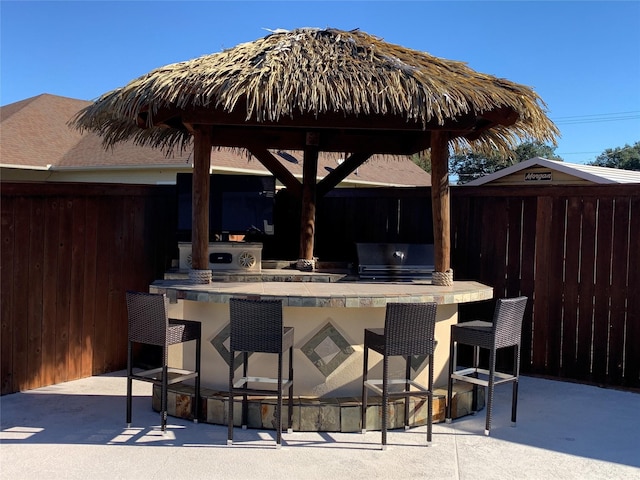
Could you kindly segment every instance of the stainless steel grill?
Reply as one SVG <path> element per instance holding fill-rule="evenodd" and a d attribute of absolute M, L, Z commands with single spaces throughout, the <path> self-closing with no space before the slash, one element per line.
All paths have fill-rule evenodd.
<path fill-rule="evenodd" d="M 434 270 L 433 244 L 383 243 L 356 243 L 359 264 L 358 271 L 360 278 L 369 279 L 393 279 L 406 280 L 430 278 Z"/>

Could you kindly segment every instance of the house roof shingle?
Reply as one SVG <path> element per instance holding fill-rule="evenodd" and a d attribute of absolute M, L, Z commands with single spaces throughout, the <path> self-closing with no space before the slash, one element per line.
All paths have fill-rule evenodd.
<path fill-rule="evenodd" d="M 82 133 L 68 126 L 67 122 L 81 109 L 91 103 L 87 101 L 44 94 L 0 107 L 0 165 L 29 169 L 81 169 L 136 167 L 144 168 L 171 167 L 179 168 L 192 163 L 191 153 L 167 157 L 160 150 L 135 145 L 131 142 L 119 144 L 106 150 L 102 144 L 102 139 L 93 133 Z M 375 185 L 430 186 L 430 175 L 406 157 L 391 157 L 379 155 L 373 157 L 347 177 L 348 181 Z M 216 172 L 245 172 L 267 174 L 268 170 L 257 160 L 241 152 L 227 149 L 215 149 L 212 153 L 212 166 Z M 302 176 L 302 155 L 298 152 L 273 152 L 296 178 Z M 335 154 L 320 155 L 317 176 L 322 177 L 337 165 L 338 159 Z"/>

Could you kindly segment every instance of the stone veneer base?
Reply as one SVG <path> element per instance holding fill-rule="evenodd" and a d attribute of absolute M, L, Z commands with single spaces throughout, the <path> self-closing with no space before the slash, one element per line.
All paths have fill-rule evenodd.
<path fill-rule="evenodd" d="M 337 398 L 313 398 L 296 396 L 294 400 L 293 431 L 324 432 L 341 432 L 345 433 L 361 431 L 361 400 L 355 397 Z M 227 425 L 228 393 L 202 388 L 200 420 L 207 423 L 223 425 Z M 275 397 L 249 397 L 247 428 L 264 429 L 274 429 Z M 168 396 L 168 414 L 177 418 L 192 419 L 192 403 L 194 399 L 194 389 L 192 385 L 176 384 L 169 387 Z M 472 386 L 468 384 L 454 384 L 454 391 L 452 401 L 452 418 L 458 418 L 472 413 Z M 411 427 L 426 425 L 427 400 L 413 397 L 410 401 L 410 419 L 409 423 Z M 380 430 L 381 413 L 380 409 L 381 397 L 369 397 L 367 408 L 367 430 Z M 446 389 L 438 388 L 434 390 L 433 412 L 433 423 L 442 422 L 445 418 Z M 402 428 L 404 424 L 404 400 L 398 399 L 390 403 L 389 428 Z M 234 425 L 241 426 L 241 397 L 236 397 L 234 404 Z M 160 411 L 160 387 L 154 385 L 153 390 L 152 406 L 155 411 Z M 484 408 L 484 388 L 478 388 L 478 409 Z M 287 418 L 286 398 L 283 407 L 283 421 Z"/>

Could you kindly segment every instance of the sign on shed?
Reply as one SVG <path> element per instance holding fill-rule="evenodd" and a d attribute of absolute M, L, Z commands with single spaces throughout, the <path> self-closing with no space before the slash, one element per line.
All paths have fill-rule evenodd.
<path fill-rule="evenodd" d="M 524 177 L 524 182 L 540 182 L 551 181 L 553 180 L 553 176 L 551 171 L 537 172 L 529 171 L 531 172 L 525 172 Z"/>

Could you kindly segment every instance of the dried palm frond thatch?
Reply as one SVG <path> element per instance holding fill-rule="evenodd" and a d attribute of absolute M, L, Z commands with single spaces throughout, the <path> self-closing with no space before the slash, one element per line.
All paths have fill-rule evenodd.
<path fill-rule="evenodd" d="M 491 149 L 506 152 L 525 139 L 554 143 L 559 131 L 546 115 L 546 105 L 531 88 L 474 71 L 462 62 L 441 59 L 426 53 L 388 43 L 377 37 L 357 30 L 350 31 L 306 28 L 284 32 L 277 32 L 255 41 L 241 44 L 227 50 L 159 68 L 117 89 L 105 94 L 78 114 L 71 124 L 82 130 L 89 130 L 103 136 L 106 146 L 128 140 L 169 150 L 187 145 L 190 141 L 189 131 L 154 124 L 154 117 L 161 110 L 210 110 L 236 112 L 240 109 L 247 120 L 276 123 L 283 119 L 295 119 L 300 115 L 322 116 L 327 113 L 338 113 L 348 118 L 381 117 L 392 115 L 404 118 L 409 125 L 427 130 L 435 126 L 443 127 L 461 117 L 508 108 L 518 119 L 508 125 L 498 123 L 472 139 L 461 136 L 451 140 L 455 148 Z M 142 112 L 146 121 L 145 130 L 138 127 Z"/>

